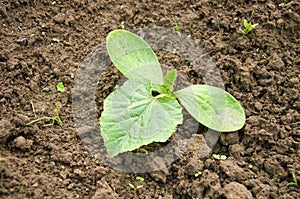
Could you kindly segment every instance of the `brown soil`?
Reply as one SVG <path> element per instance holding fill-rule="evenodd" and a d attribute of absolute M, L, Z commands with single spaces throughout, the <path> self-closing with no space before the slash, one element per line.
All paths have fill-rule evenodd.
<path fill-rule="evenodd" d="M 204 1 L 117 1 L 83 0 L 67 1 L 1 0 L 0 5 L 0 50 L 0 86 L 0 144 L 0 197 L 5 198 L 300 198 L 300 186 L 291 185 L 293 172 L 300 179 L 300 103 L 299 99 L 300 37 L 300 4 L 297 0 L 287 7 L 278 5 L 285 1 L 278 0 L 236 1 L 230 0 Z M 174 29 L 174 18 L 178 22 L 180 31 L 202 45 L 211 56 L 220 70 L 225 85 L 225 89 L 238 99 L 245 109 L 247 120 L 245 127 L 237 132 L 222 134 L 212 153 L 227 155 L 227 160 L 216 160 L 209 155 L 201 160 L 195 153 L 198 144 L 192 146 L 181 158 L 167 167 L 157 171 L 139 174 L 121 172 L 104 165 L 90 154 L 82 143 L 74 125 L 72 109 L 72 88 L 75 81 L 71 74 L 76 75 L 87 55 L 99 44 L 105 42 L 106 35 L 111 31 L 118 28 L 123 20 L 127 29 L 157 26 Z M 55 114 L 55 105 L 56 99 L 60 105 L 59 109 L 63 123 L 62 129 L 58 124 L 50 125 L 45 121 L 29 126 L 24 124 L 37 117 Z M 242 17 L 260 25 L 246 36 L 242 36 L 239 31 L 242 26 Z M 199 83 L 201 78 L 197 72 L 187 67 L 186 71 L 191 83 Z M 58 94 L 55 85 L 61 81 L 65 83 L 66 91 Z M 135 192 L 130 188 L 129 183 L 144 186 Z M 144 182 L 136 181 L 136 175 L 145 178 Z M 174 59 L 172 64 L 180 66 L 181 62 Z M 195 138 L 200 140 L 203 134 L 195 134 Z M 193 175 L 199 171 L 203 173 L 197 177 Z M 59 38 L 60 43 L 52 39 Z M 105 89 L 110 92 L 109 85 Z"/>

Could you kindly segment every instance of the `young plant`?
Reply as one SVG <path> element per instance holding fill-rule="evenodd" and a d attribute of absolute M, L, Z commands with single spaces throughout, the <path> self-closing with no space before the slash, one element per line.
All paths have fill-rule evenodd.
<path fill-rule="evenodd" d="M 227 158 L 227 156 L 225 155 L 216 154 L 212 154 L 212 157 L 217 160 L 226 160 Z"/>
<path fill-rule="evenodd" d="M 279 6 L 283 7 L 287 7 L 291 5 L 293 2 L 294 1 L 290 1 L 292 2 L 284 3 L 279 4 Z"/>
<path fill-rule="evenodd" d="M 176 70 L 169 70 L 164 77 L 159 61 L 151 48 L 143 39 L 136 35 L 125 30 L 114 30 L 107 37 L 107 47 L 108 53 L 113 63 L 123 75 L 129 79 L 126 82 L 111 93 L 104 101 L 104 110 L 101 115 L 100 120 L 101 133 L 109 156 L 115 156 L 120 153 L 134 150 L 142 146 L 155 142 L 166 142 L 169 138 L 176 130 L 177 125 L 181 124 L 183 120 L 182 106 L 200 123 L 214 130 L 222 132 L 236 131 L 243 127 L 245 120 L 245 114 L 243 109 L 234 97 L 225 91 L 219 88 L 207 85 L 193 85 L 181 90 L 173 91 L 173 85 L 176 78 Z"/>
<path fill-rule="evenodd" d="M 197 177 L 201 175 L 202 175 L 203 172 L 201 171 L 199 171 L 195 173 L 194 176 Z"/>
<path fill-rule="evenodd" d="M 58 92 L 64 92 L 65 90 L 65 88 L 63 82 L 58 82 L 60 83 L 57 83 L 56 87 Z"/>
<path fill-rule="evenodd" d="M 246 35 L 247 34 L 259 25 L 258 23 L 254 24 L 253 25 L 250 21 L 249 23 L 246 19 L 243 19 L 243 24 L 245 29 L 240 29 L 241 33 L 244 35 Z"/>
<path fill-rule="evenodd" d="M 136 186 L 130 183 L 128 184 L 136 193 L 137 190 L 143 187 L 144 186 L 140 185 Z"/>
<path fill-rule="evenodd" d="M 139 176 L 136 176 L 136 180 L 141 181 L 143 182 L 144 180 L 144 178 Z"/>
<path fill-rule="evenodd" d="M 293 185 L 298 186 L 298 183 L 297 178 L 294 172 L 293 174 L 292 172 L 293 182 L 289 182 L 289 185 Z"/>
<path fill-rule="evenodd" d="M 176 20 L 174 19 L 175 30 L 178 35 L 181 36 L 181 33 L 179 31 L 179 26 Z"/>
<path fill-rule="evenodd" d="M 44 120 L 48 120 L 52 121 L 52 125 L 53 124 L 56 122 L 62 127 L 62 121 L 59 115 L 59 111 L 58 102 L 56 102 L 56 116 L 54 117 L 47 116 L 38 118 L 34 120 L 33 120 L 26 124 L 26 125 L 30 125 L 39 121 Z"/>

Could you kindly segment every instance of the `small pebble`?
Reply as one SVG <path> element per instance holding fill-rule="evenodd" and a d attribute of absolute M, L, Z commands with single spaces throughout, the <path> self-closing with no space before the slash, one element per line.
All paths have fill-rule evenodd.
<path fill-rule="evenodd" d="M 49 92 L 50 91 L 49 87 L 45 87 L 41 90 L 44 92 Z"/>
<path fill-rule="evenodd" d="M 18 38 L 17 41 L 18 44 L 23 45 L 23 46 L 28 45 L 28 39 L 26 38 Z"/>
<path fill-rule="evenodd" d="M 257 110 L 260 111 L 264 108 L 263 107 L 262 103 L 258 102 L 254 102 L 256 103 L 254 105 Z"/>

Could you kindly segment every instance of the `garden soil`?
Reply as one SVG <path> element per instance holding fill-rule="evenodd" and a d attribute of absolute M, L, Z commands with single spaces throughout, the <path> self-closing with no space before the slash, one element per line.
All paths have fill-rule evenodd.
<path fill-rule="evenodd" d="M 284 6 L 282 0 L 267 0 L 245 1 L 238 0 L 194 1 L 179 0 L 169 1 L 128 1 L 77 0 L 71 1 L 0 0 L 0 86 L 0 198 L 169 198 L 291 198 L 300 198 L 300 187 L 292 184 L 294 174 L 300 183 L 300 102 L 299 98 L 300 40 L 300 4 L 298 0 Z M 193 143 L 183 156 L 170 165 L 157 171 L 137 174 L 119 171 L 106 165 L 90 154 L 77 133 L 72 110 L 72 89 L 79 70 L 87 55 L 94 50 L 97 45 L 104 42 L 107 35 L 110 31 L 118 29 L 123 22 L 126 29 L 158 27 L 175 30 L 174 19 L 178 22 L 180 33 L 187 35 L 204 47 L 216 64 L 222 76 L 226 91 L 235 96 L 245 109 L 247 119 L 244 128 L 236 132 L 222 133 L 217 143 L 206 157 L 200 159 L 196 154 L 198 143 Z M 185 66 L 182 71 L 192 84 L 201 82 L 201 76 L 185 62 L 172 55 L 165 54 L 156 51 L 162 64 L 171 63 L 174 67 Z M 103 98 L 110 93 L 120 75 L 111 67 L 99 82 L 97 101 L 100 115 Z M 55 101 L 59 102 L 59 112 L 63 123 L 63 127 L 44 120 L 27 127 L 26 123 L 38 117 L 55 115 Z M 260 24 L 246 36 L 242 35 L 239 29 L 243 27 L 242 18 Z M 66 91 L 61 93 L 57 92 L 56 85 L 59 81 L 64 83 Z M 212 154 L 220 154 L 228 156 L 226 160 L 213 159 Z M 136 192 L 128 184 L 142 185 Z M 194 135 L 196 141 L 202 138 L 200 133 Z M 144 181 L 136 181 L 136 176 L 144 177 Z"/>

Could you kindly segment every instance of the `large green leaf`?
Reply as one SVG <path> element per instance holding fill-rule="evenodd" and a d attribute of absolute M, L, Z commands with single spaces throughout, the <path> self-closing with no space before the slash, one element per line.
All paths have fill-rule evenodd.
<path fill-rule="evenodd" d="M 155 54 L 151 48 L 143 39 L 136 35 L 128 31 L 124 30 L 116 30 L 109 33 L 106 41 L 108 53 L 113 63 L 123 75 L 124 75 L 129 79 L 142 79 L 161 84 L 163 84 L 163 76 L 160 64 Z"/>
<path fill-rule="evenodd" d="M 100 122 L 101 133 L 103 137 L 105 146 L 109 155 L 114 156 L 120 153 L 133 150 L 153 142 L 165 142 L 176 130 L 176 126 L 182 123 L 182 108 L 175 98 L 165 95 L 160 95 L 153 98 L 151 94 L 152 89 L 150 83 L 146 83 L 136 80 L 129 80 L 120 87 L 109 95 L 104 102 L 104 110 L 101 115 Z"/>
<path fill-rule="evenodd" d="M 245 122 L 245 114 L 243 109 L 234 97 L 227 92 L 219 88 L 207 85 L 194 85 L 175 92 L 175 94 L 178 98 L 180 102 L 193 117 L 202 124 L 209 128 L 217 131 L 224 132 L 234 131 L 242 128 Z"/>

